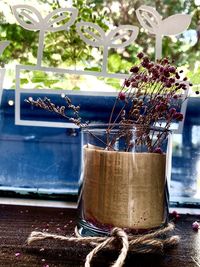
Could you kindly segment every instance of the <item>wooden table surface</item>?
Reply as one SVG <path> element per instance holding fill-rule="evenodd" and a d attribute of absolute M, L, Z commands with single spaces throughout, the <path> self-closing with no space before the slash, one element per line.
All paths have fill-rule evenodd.
<path fill-rule="evenodd" d="M 90 251 L 92 247 L 79 244 L 74 245 L 70 245 L 60 241 L 50 240 L 41 241 L 28 246 L 26 239 L 32 231 L 45 231 L 62 235 L 73 235 L 77 219 L 77 213 L 74 209 L 34 207 L 24 206 L 4 205 L 0 205 L 0 266 L 8 267 L 11 266 L 19 267 L 24 266 L 33 267 L 66 267 L 71 266 L 76 267 L 84 266 L 85 257 Z M 192 223 L 197 220 L 200 220 L 200 216 L 182 215 L 178 221 L 177 220 L 175 233 L 179 235 L 181 239 L 180 244 L 175 248 L 168 250 L 162 255 L 143 255 L 129 254 L 124 267 L 196 267 L 200 266 L 200 230 L 196 233 L 192 228 Z M 116 259 L 117 253 L 109 251 L 105 251 L 98 254 L 91 266 L 100 267 L 108 267 Z"/>

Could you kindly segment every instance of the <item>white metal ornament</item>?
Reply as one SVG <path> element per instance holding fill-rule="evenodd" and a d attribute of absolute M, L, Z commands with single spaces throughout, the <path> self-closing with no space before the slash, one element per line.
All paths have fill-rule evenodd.
<path fill-rule="evenodd" d="M 34 7 L 29 5 L 16 5 L 12 7 L 13 13 L 16 19 L 20 25 L 24 28 L 28 30 L 35 30 L 40 32 L 39 35 L 39 41 L 37 57 L 37 67 L 41 66 L 42 59 L 43 55 L 44 42 L 45 32 L 55 32 L 59 31 L 66 30 L 74 23 L 78 13 L 78 10 L 75 8 L 59 8 L 53 11 L 43 18 L 39 11 Z M 69 13 L 70 11 L 71 15 L 71 16 L 69 20 L 63 25 L 58 25 L 63 21 L 67 18 L 67 17 L 65 13 Z"/>
<path fill-rule="evenodd" d="M 108 48 L 121 48 L 125 47 L 129 45 L 137 38 L 139 30 L 138 27 L 130 25 L 122 25 L 112 30 L 106 34 L 101 27 L 93 23 L 89 22 L 81 22 L 76 24 L 76 28 L 78 33 L 82 40 L 83 40 L 88 44 L 92 46 L 98 47 L 103 46 L 104 51 L 103 54 L 103 59 L 102 70 L 101 75 L 106 77 L 107 75 L 107 68 L 108 52 Z M 87 33 L 93 39 L 87 38 L 83 33 Z M 112 77 L 114 77 L 119 78 L 118 74 L 117 74 Z M 125 38 L 128 36 L 128 39 Z M 96 30 L 96 34 L 94 30 Z M 127 35 L 130 34 L 130 36 Z M 96 77 L 95 73 L 94 74 Z"/>
<path fill-rule="evenodd" d="M 35 7 L 28 5 L 16 5 L 12 7 L 15 18 L 22 27 L 28 30 L 35 31 L 39 31 L 39 40 L 37 58 L 37 63 L 35 66 L 29 65 L 16 65 L 16 79 L 15 102 L 15 123 L 21 125 L 49 126 L 50 127 L 76 127 L 71 123 L 45 122 L 22 120 L 20 114 L 20 94 L 24 92 L 28 93 L 26 89 L 21 88 L 20 83 L 20 74 L 22 70 L 50 72 L 61 74 L 76 75 L 89 75 L 98 77 L 124 79 L 130 76 L 128 74 L 118 73 L 109 73 L 107 70 L 107 64 L 109 48 L 123 48 L 133 43 L 137 37 L 139 32 L 139 28 L 132 25 L 121 25 L 107 32 L 104 31 L 100 26 L 90 22 L 85 22 L 83 21 L 76 23 L 76 30 L 82 40 L 87 44 L 94 47 L 103 47 L 103 58 L 101 71 L 76 70 L 62 68 L 46 67 L 42 66 L 45 33 L 48 32 L 67 31 L 71 25 L 75 23 L 78 13 L 77 9 L 72 7 L 68 8 L 60 8 L 53 11 L 44 17 L 41 14 Z M 153 7 L 143 5 L 136 10 L 136 15 L 142 27 L 155 36 L 156 41 L 155 50 L 155 58 L 158 59 L 162 57 L 162 40 L 163 36 L 175 35 L 180 33 L 187 29 L 191 21 L 191 15 L 177 14 L 164 19 L 160 15 Z M 44 94 L 48 93 L 53 94 L 63 93 L 64 90 L 60 91 L 45 90 L 41 90 L 28 91 L 32 94 L 38 92 Z M 105 92 L 84 92 L 83 94 L 105 95 Z M 182 106 L 182 111 L 186 111 L 186 107 Z M 182 128 L 181 123 L 179 123 L 179 128 Z M 77 94 L 77 92 L 71 92 L 71 94 Z M 70 12 L 70 17 L 68 20 L 69 14 Z M 66 92 L 70 95 L 69 91 Z"/>
<path fill-rule="evenodd" d="M 177 35 L 181 33 L 186 30 L 189 26 L 191 22 L 191 16 L 187 14 L 176 14 L 164 19 L 162 19 L 162 18 L 158 12 L 152 7 L 144 5 L 142 5 L 136 10 L 136 14 L 139 21 L 142 27 L 148 31 L 149 33 L 154 34 L 156 39 L 155 52 L 155 59 L 159 59 L 162 58 L 162 40 L 163 36 L 166 36 Z"/>

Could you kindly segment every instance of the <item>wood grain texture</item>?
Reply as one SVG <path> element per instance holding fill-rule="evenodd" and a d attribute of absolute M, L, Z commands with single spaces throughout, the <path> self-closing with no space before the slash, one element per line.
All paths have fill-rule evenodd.
<path fill-rule="evenodd" d="M 6 267 L 9 266 L 22 267 L 26 266 L 31 267 L 42 267 L 46 264 L 50 267 L 77 267 L 84 266 L 84 261 L 86 256 L 91 250 L 91 246 L 84 246 L 80 244 L 67 244 L 64 242 L 52 240 L 47 240 L 35 243 L 28 247 L 26 240 L 32 230 L 42 231 L 46 229 L 51 233 L 55 233 L 63 235 L 73 235 L 74 229 L 77 219 L 77 212 L 73 209 L 68 209 L 48 208 L 34 207 L 14 206 L 0 205 L 0 266 Z M 180 235 L 181 239 L 179 247 L 165 251 L 165 255 L 141 255 L 129 254 L 126 262 L 125 267 L 196 267 L 200 266 L 200 232 L 193 232 L 191 224 L 196 220 L 200 220 L 200 216 L 181 215 L 180 219 L 177 221 L 175 233 Z M 98 254 L 92 266 L 97 267 L 108 267 L 110 263 L 116 259 L 117 253 L 112 251 L 105 251 Z M 15 253 L 20 253 L 19 255 Z"/>

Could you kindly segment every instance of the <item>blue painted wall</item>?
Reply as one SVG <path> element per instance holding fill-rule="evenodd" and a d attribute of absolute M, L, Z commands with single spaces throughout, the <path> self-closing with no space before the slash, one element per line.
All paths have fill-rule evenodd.
<path fill-rule="evenodd" d="M 17 126 L 14 122 L 14 107 L 8 104 L 8 100 L 14 100 L 14 90 L 4 90 L 0 112 L 0 189 L 9 190 L 16 190 L 17 187 L 28 191 L 39 192 L 45 191 L 61 193 L 77 193 L 78 189 L 78 183 L 81 171 L 80 167 L 81 159 L 81 135 L 79 130 L 73 131 L 71 129 L 27 126 Z M 177 155 L 173 157 L 173 165 L 172 180 L 181 184 L 186 187 L 196 184 L 196 177 L 194 174 L 195 163 L 199 160 L 200 147 L 193 147 L 191 140 L 191 133 L 193 125 L 200 125 L 200 106 L 198 97 L 189 99 L 183 134 L 182 150 L 181 158 Z M 89 122 L 93 121 L 106 122 L 112 108 L 115 99 L 114 97 L 76 96 L 69 96 L 75 105 L 81 104 L 81 117 Z M 28 104 L 23 100 L 29 96 L 22 93 L 21 100 L 21 118 L 23 119 L 63 121 L 60 117 L 52 113 L 38 109 Z M 64 104 L 63 100 L 60 96 L 50 95 L 52 101 L 60 105 Z M 35 100 L 39 96 L 38 94 L 34 96 Z"/>

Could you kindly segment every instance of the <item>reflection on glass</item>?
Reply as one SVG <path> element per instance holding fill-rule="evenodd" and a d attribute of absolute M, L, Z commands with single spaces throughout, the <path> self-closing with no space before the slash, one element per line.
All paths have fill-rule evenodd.
<path fill-rule="evenodd" d="M 170 189 L 171 201 L 174 203 L 182 205 L 183 204 L 193 204 L 200 203 L 200 121 L 200 117 L 199 98 L 190 98 L 189 101 L 186 116 L 183 132 L 181 135 L 175 134 L 173 136 L 173 150 L 172 169 L 172 173 Z"/>

